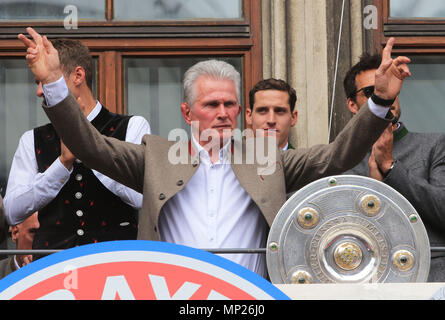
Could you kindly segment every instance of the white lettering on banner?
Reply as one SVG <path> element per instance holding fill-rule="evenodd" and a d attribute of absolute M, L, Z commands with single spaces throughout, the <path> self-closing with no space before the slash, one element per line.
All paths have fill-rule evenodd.
<path fill-rule="evenodd" d="M 135 300 L 134 296 L 124 276 L 123 275 L 119 276 L 113 276 L 107 277 L 104 288 L 102 296 L 102 300 L 114 300 L 118 296 L 122 300 Z"/>
<path fill-rule="evenodd" d="M 201 285 L 185 281 L 177 291 L 172 294 L 171 295 L 165 277 L 149 274 L 148 277 L 157 300 L 189 300 L 197 292 Z M 126 300 L 135 300 L 134 295 L 124 275 L 120 275 L 118 276 L 110 276 L 106 278 L 101 299 L 104 300 L 113 300 L 117 299 Z M 61 289 L 54 291 L 39 298 L 39 300 L 76 300 L 75 294 L 71 291 L 67 289 Z M 227 300 L 227 297 L 214 290 L 211 290 L 207 299 L 212 300 Z M 71 271 L 77 272 L 75 269 Z M 64 279 L 64 286 L 66 282 Z"/>
<path fill-rule="evenodd" d="M 149 278 L 155 295 L 158 300 L 186 300 L 190 299 L 195 292 L 202 286 L 200 285 L 189 282 L 185 282 L 171 297 L 167 285 L 165 278 L 161 276 L 149 275 Z"/>

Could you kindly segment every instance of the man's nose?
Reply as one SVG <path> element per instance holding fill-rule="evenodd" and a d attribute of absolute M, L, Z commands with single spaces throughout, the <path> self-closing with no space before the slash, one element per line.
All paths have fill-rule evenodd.
<path fill-rule="evenodd" d="M 275 124 L 276 122 L 276 120 L 274 112 L 269 112 L 267 116 L 267 122 L 271 124 Z"/>
<path fill-rule="evenodd" d="M 226 118 L 228 115 L 227 110 L 224 104 L 222 102 L 218 107 L 218 116 L 222 118 Z"/>

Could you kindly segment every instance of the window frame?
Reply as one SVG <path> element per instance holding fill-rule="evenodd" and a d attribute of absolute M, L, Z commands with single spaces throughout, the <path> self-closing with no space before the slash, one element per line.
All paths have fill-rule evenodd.
<path fill-rule="evenodd" d="M 374 33 L 374 44 L 375 48 L 382 49 L 387 41 L 390 37 L 395 37 L 396 41 L 393 51 L 394 54 L 436 54 L 445 53 L 445 16 L 443 19 L 437 18 L 413 18 L 409 19 L 393 18 L 389 16 L 390 10 L 390 0 L 374 0 L 373 3 L 377 8 L 379 14 L 378 21 L 378 28 Z"/>
<path fill-rule="evenodd" d="M 389 11 L 390 0 L 371 0 L 370 3 L 376 6 L 378 14 L 378 25 L 376 30 L 372 30 L 372 39 L 370 43 L 374 50 L 381 53 L 387 41 L 390 37 L 394 37 L 395 41 L 392 52 L 393 57 L 402 55 L 413 58 L 414 56 L 429 57 L 438 55 L 445 56 L 445 19 L 435 18 L 426 19 L 420 18 L 402 19 L 389 17 Z"/>
<path fill-rule="evenodd" d="M 22 32 L 22 26 L 27 25 L 32 25 L 37 30 L 50 37 L 105 38 L 115 38 L 117 35 L 128 38 L 145 38 L 182 37 L 189 38 L 191 35 L 195 37 L 210 37 L 214 36 L 223 37 L 249 37 L 249 30 L 252 20 L 253 7 L 258 7 L 258 0 L 242 0 L 242 7 L 243 17 L 235 19 L 199 19 L 140 21 L 113 21 L 113 0 L 104 0 L 106 3 L 105 21 L 79 21 L 77 30 L 75 29 L 65 30 L 62 20 L 54 21 L 42 21 L 28 20 L 0 22 L 0 39 L 10 39 L 15 37 L 18 33 Z M 203 33 L 203 27 L 210 29 Z"/>

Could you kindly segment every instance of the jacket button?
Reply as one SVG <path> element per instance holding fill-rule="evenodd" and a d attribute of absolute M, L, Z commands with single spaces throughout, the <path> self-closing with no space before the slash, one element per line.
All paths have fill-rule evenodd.
<path fill-rule="evenodd" d="M 159 196 L 160 201 L 161 200 L 164 200 L 166 198 L 165 194 L 161 193 Z"/>
<path fill-rule="evenodd" d="M 177 183 L 177 186 L 182 186 L 184 184 L 183 180 L 179 180 Z"/>

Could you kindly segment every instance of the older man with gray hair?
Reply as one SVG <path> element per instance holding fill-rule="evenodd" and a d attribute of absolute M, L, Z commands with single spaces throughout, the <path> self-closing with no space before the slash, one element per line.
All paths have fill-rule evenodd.
<path fill-rule="evenodd" d="M 203 61 L 192 67 L 186 74 L 184 82 L 185 99 L 181 106 L 181 113 L 187 123 L 197 122 L 198 129 L 185 144 L 191 160 L 185 164 L 173 164 L 168 160 L 169 149 L 176 143 L 153 135 L 145 135 L 141 145 L 131 144 L 103 136 L 86 120 L 79 107 L 79 102 L 69 92 L 63 79 L 57 52 L 47 38 L 28 28 L 32 40 L 21 34 L 18 38 L 27 46 L 27 63 L 37 79 L 42 82 L 45 95 L 44 109 L 60 136 L 72 152 L 88 166 L 138 191 L 143 193 L 143 205 L 139 220 L 138 239 L 170 241 L 179 244 L 201 248 L 257 248 L 265 246 L 269 227 L 286 199 L 286 193 L 300 188 L 310 182 L 327 175 L 339 174 L 357 164 L 393 118 L 385 103 L 398 95 L 405 77 L 409 75 L 406 57 L 391 58 L 391 50 L 394 39 L 390 40 L 384 52 L 384 59 L 376 77 L 376 101 L 384 106 L 378 105 L 370 99 L 331 144 L 314 146 L 310 148 L 275 153 L 276 170 L 267 175 L 258 174 L 261 165 L 257 163 L 234 163 L 233 150 L 239 147 L 226 138 L 236 127 L 241 108 L 239 101 L 239 74 L 233 67 L 223 61 Z M 264 255 L 244 255 L 228 256 L 234 261 L 263 276 L 267 276 Z M 213 131 L 211 144 L 199 138 L 208 130 Z M 247 157 L 244 146 L 249 142 L 245 139 L 241 147 L 242 159 Z"/>

